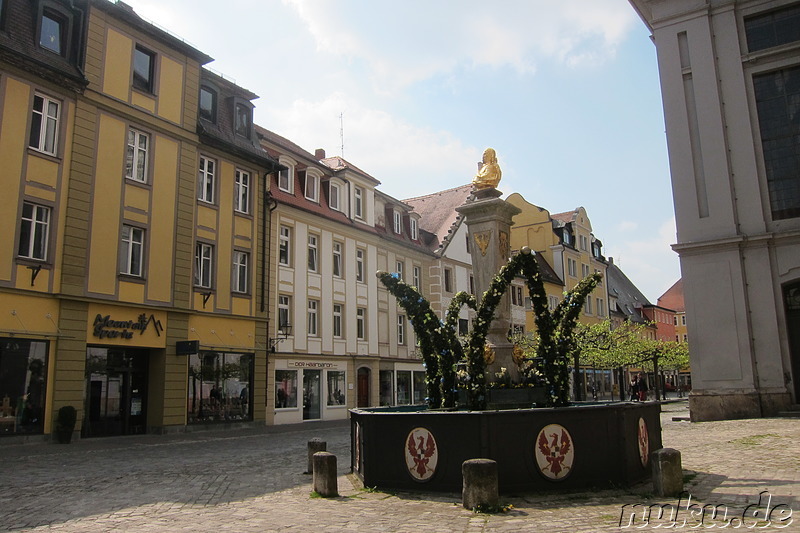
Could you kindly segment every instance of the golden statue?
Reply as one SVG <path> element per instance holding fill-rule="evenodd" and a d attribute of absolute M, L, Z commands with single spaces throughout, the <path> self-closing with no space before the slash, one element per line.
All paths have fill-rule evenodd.
<path fill-rule="evenodd" d="M 487 148 L 484 152 L 482 160 L 482 164 L 477 174 L 472 180 L 473 189 L 477 190 L 492 189 L 496 188 L 500 181 L 502 173 L 498 163 L 495 150 L 491 148 Z"/>

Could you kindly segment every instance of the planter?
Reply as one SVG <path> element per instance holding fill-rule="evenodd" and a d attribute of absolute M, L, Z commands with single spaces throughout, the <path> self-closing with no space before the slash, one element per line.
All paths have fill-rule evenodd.
<path fill-rule="evenodd" d="M 77 410 L 72 406 L 64 406 L 59 409 L 54 430 L 55 435 L 58 443 L 65 444 L 69 444 L 71 441 L 77 419 Z"/>
<path fill-rule="evenodd" d="M 603 404 L 551 408 L 484 411 L 441 411 L 393 412 L 379 408 L 351 410 L 351 469 L 367 486 L 385 489 L 419 490 L 429 492 L 459 492 L 462 488 L 461 464 L 468 459 L 485 458 L 497 461 L 500 492 L 569 490 L 577 488 L 629 486 L 650 476 L 649 453 L 661 447 L 660 405 L 655 403 L 605 403 Z"/>

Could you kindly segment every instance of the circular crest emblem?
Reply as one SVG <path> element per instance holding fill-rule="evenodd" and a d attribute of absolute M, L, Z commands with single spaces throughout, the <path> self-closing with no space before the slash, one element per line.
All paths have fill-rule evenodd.
<path fill-rule="evenodd" d="M 638 421 L 638 431 L 637 440 L 639 451 L 640 459 L 642 466 L 646 468 L 649 462 L 649 436 L 647 426 L 643 418 L 640 417 Z"/>
<path fill-rule="evenodd" d="M 558 424 L 551 424 L 544 427 L 539 433 L 536 440 L 535 454 L 538 467 L 543 476 L 550 480 L 560 481 L 568 477 L 571 472 L 575 453 L 572 438 L 568 431 L 562 426 Z"/>
<path fill-rule="evenodd" d="M 414 480 L 421 482 L 425 482 L 429 480 L 435 472 L 438 461 L 438 448 L 435 439 L 430 431 L 425 428 L 419 427 L 414 429 L 409 433 L 404 446 L 405 457 L 406 463 L 409 473 Z"/>

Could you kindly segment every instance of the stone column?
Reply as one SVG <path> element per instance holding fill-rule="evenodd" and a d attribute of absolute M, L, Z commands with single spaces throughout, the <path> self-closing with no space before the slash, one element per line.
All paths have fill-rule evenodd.
<path fill-rule="evenodd" d="M 486 189 L 474 192 L 474 200 L 470 200 L 455 210 L 465 218 L 469 236 L 476 295 L 479 306 L 483 293 L 487 291 L 494 277 L 510 257 L 510 230 L 514 216 L 522 211 L 498 197 L 503 193 L 495 189 Z M 520 378 L 517 366 L 513 359 L 513 346 L 507 339 L 511 316 L 510 294 L 506 292 L 497 308 L 487 336 L 487 343 L 494 351 L 494 361 L 487 365 L 487 381 L 494 381 L 494 373 L 499 372 L 501 367 L 506 368 L 513 382 L 519 382 Z"/>

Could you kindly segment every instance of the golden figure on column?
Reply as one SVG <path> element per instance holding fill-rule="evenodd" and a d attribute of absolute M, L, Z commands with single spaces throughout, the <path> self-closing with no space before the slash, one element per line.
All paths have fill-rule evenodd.
<path fill-rule="evenodd" d="M 495 150 L 491 148 L 487 148 L 484 152 L 482 160 L 482 164 L 477 174 L 472 181 L 473 189 L 477 190 L 492 189 L 496 188 L 500 181 L 502 173 L 498 163 Z"/>

